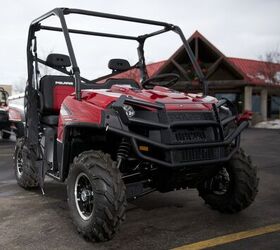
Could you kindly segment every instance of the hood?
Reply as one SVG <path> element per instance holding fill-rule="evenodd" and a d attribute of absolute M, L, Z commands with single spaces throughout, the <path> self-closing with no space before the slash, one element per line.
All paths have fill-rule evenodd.
<path fill-rule="evenodd" d="M 129 86 L 119 85 L 115 85 L 110 89 L 90 89 L 82 91 L 82 99 L 100 107 L 105 108 L 113 102 L 117 100 L 120 96 L 125 95 L 129 97 L 151 103 L 155 103 L 157 102 L 165 104 L 166 110 L 208 110 L 212 109 L 212 104 L 217 102 L 216 98 L 209 96 L 204 97 L 198 94 L 190 94 L 176 91 L 163 87 L 157 86 L 150 90 L 140 89 L 135 89 Z"/>

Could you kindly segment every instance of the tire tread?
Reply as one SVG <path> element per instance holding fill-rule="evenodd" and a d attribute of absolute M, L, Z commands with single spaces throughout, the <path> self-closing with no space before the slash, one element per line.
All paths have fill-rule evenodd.
<path fill-rule="evenodd" d="M 231 194 L 223 198 L 215 196 L 217 195 L 207 193 L 205 189 L 201 187 L 198 188 L 199 194 L 204 200 L 206 204 L 210 205 L 211 208 L 219 211 L 223 213 L 236 213 L 248 207 L 254 200 L 258 192 L 258 185 L 259 179 L 257 176 L 257 170 L 256 166 L 252 164 L 251 158 L 247 155 L 241 147 L 232 158 L 231 161 L 231 165 L 235 175 L 236 181 L 235 185 Z"/>
<path fill-rule="evenodd" d="M 121 173 L 117 168 L 115 162 L 112 161 L 111 156 L 100 151 L 89 150 L 91 151 L 86 151 L 75 157 L 74 162 L 70 171 L 69 176 L 70 176 L 76 167 L 87 168 L 95 183 L 96 187 L 95 195 L 97 200 L 94 215 L 96 218 L 93 224 L 89 227 L 82 227 L 74 218 L 74 222 L 77 227 L 79 232 L 86 238 L 92 241 L 106 241 L 112 238 L 118 230 L 121 223 L 125 218 L 125 214 L 124 211 L 127 205 L 125 194 L 125 186 L 121 178 Z M 69 185 L 67 185 L 68 193 L 68 197 L 70 192 Z"/>

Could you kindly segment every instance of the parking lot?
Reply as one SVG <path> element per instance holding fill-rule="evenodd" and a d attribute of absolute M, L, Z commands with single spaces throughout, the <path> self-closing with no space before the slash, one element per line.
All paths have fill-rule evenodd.
<path fill-rule="evenodd" d="M 165 194 L 153 193 L 128 205 L 127 218 L 120 231 L 112 241 L 101 243 L 91 243 L 84 240 L 77 232 L 70 219 L 66 199 L 66 189 L 64 185 L 48 180 L 45 190 L 46 194 L 44 198 L 39 191 L 25 191 L 18 187 L 13 176 L 12 164 L 12 157 L 14 146 L 14 140 L 6 141 L 0 139 L 0 249 L 139 249 L 170 249 L 182 246 L 182 249 L 200 249 L 207 244 L 215 249 L 279 249 L 280 243 L 280 180 L 280 130 L 249 129 L 244 132 L 242 139 L 242 147 L 251 155 L 253 160 L 258 166 L 260 179 L 258 196 L 252 206 L 238 214 L 231 215 L 221 214 L 216 211 L 209 209 L 199 197 L 196 190 L 184 190 Z M 225 236 L 222 240 L 219 236 Z"/>

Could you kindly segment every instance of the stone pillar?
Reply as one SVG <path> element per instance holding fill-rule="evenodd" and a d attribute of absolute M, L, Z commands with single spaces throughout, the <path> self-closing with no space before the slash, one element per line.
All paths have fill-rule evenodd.
<path fill-rule="evenodd" d="M 252 87 L 250 86 L 245 86 L 244 91 L 244 110 L 252 111 Z"/>
<path fill-rule="evenodd" d="M 265 121 L 267 120 L 267 105 L 268 93 L 267 88 L 263 88 L 261 91 L 261 112 L 262 120 Z"/>

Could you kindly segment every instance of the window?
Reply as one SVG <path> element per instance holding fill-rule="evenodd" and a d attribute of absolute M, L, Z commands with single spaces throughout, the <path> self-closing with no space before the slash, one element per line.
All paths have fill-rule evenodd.
<path fill-rule="evenodd" d="M 261 111 L 261 99 L 260 95 L 256 94 L 255 93 L 252 97 L 252 111 L 256 113 L 260 113 Z"/>
<path fill-rule="evenodd" d="M 280 96 L 272 96 L 271 98 L 271 102 L 270 113 L 271 117 L 279 118 L 280 116 Z"/>

